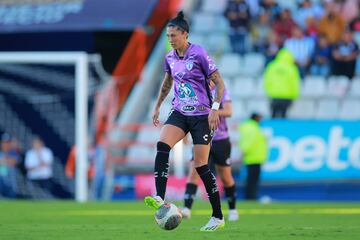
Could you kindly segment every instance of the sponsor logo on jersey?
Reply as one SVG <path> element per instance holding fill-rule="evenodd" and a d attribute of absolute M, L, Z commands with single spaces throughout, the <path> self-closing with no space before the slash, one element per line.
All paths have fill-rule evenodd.
<path fill-rule="evenodd" d="M 216 65 L 215 64 L 209 56 L 207 56 L 207 60 L 209 64 L 209 66 L 208 67 L 210 71 L 211 69 L 211 71 L 215 69 L 216 67 Z"/>
<path fill-rule="evenodd" d="M 183 106 L 182 109 L 184 112 L 191 112 L 195 111 L 195 107 L 193 106 Z"/>
<path fill-rule="evenodd" d="M 177 76 L 179 80 L 180 78 L 180 80 L 184 78 L 182 77 L 184 77 L 186 73 L 184 72 L 176 72 L 175 74 L 176 78 Z"/>
<path fill-rule="evenodd" d="M 195 97 L 196 95 L 192 86 L 190 85 L 192 84 L 186 83 L 180 83 L 179 86 L 179 97 L 182 98 L 188 98 Z"/>
<path fill-rule="evenodd" d="M 214 70 L 216 67 L 216 65 L 212 63 L 210 64 L 209 65 L 209 70 Z"/>
<path fill-rule="evenodd" d="M 196 108 L 200 111 L 205 111 L 208 109 L 204 106 L 199 106 Z"/>

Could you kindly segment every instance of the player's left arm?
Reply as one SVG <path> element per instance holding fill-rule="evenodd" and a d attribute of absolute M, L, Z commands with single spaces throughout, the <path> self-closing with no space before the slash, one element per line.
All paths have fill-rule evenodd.
<path fill-rule="evenodd" d="M 225 86 L 224 87 L 224 82 L 221 76 L 220 75 L 219 71 L 216 70 L 216 71 L 212 73 L 209 77 L 209 80 L 213 81 L 216 87 L 216 93 L 215 91 L 214 101 L 220 103 L 221 103 L 223 97 Z"/>
<path fill-rule="evenodd" d="M 226 117 L 231 117 L 232 115 L 232 102 L 230 101 L 226 101 L 228 102 L 223 103 L 223 108 L 219 109 L 218 112 L 219 116 Z"/>
<path fill-rule="evenodd" d="M 214 102 L 208 117 L 209 126 L 211 130 L 215 130 L 219 127 L 220 121 L 218 111 L 219 111 L 218 107 L 222 100 L 225 88 L 223 80 L 220 75 L 218 71 L 216 70 L 209 76 L 209 80 L 213 82 L 215 84 L 216 88 L 214 99 Z M 217 108 L 213 108 L 215 104 L 217 104 Z"/>

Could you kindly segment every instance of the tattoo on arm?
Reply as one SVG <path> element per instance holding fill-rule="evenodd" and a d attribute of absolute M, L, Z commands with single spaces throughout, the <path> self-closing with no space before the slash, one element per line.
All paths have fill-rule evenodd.
<path fill-rule="evenodd" d="M 218 71 L 216 71 L 210 75 L 209 79 L 212 81 L 213 81 L 216 86 L 216 91 L 215 95 L 214 100 L 215 101 L 219 103 L 221 102 L 224 92 L 224 88 L 225 88 L 223 80 L 220 75 Z"/>
<path fill-rule="evenodd" d="M 165 72 L 165 76 L 163 80 L 161 88 L 157 101 L 157 106 L 160 107 L 160 106 L 170 91 L 173 83 L 173 80 L 170 74 L 166 73 Z"/>

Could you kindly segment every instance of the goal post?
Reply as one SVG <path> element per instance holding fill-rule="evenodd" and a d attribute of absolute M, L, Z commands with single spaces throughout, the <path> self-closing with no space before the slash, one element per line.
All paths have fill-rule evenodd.
<path fill-rule="evenodd" d="M 88 185 L 87 181 L 88 157 L 87 153 L 88 129 L 88 121 L 87 117 L 88 107 L 88 103 L 87 99 L 88 93 L 88 54 L 84 52 L 0 52 L 0 63 L 29 64 L 73 64 L 75 67 L 75 134 L 76 156 L 75 196 L 77 202 L 86 202 L 88 198 Z"/>

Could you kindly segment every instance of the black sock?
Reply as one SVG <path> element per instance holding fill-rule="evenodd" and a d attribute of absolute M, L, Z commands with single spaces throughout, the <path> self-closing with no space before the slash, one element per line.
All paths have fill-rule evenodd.
<path fill-rule="evenodd" d="M 230 211 L 231 209 L 236 209 L 236 188 L 235 183 L 233 186 L 229 187 L 224 187 L 225 195 L 227 199 Z"/>
<path fill-rule="evenodd" d="M 155 166 L 154 171 L 155 181 L 157 196 L 159 196 L 163 199 L 165 198 L 165 194 L 168 175 L 169 169 L 169 153 L 171 149 L 170 146 L 165 143 L 161 142 L 157 142 L 157 152 L 155 160 Z"/>
<path fill-rule="evenodd" d="M 213 210 L 212 216 L 220 219 L 224 218 L 221 210 L 221 206 L 220 197 L 217 185 L 215 176 L 213 175 L 208 166 L 209 165 L 202 165 L 204 166 L 197 167 L 196 170 L 203 182 L 205 187 L 208 194 L 209 200 L 212 206 L 212 210 Z"/>
<path fill-rule="evenodd" d="M 192 208 L 192 204 L 193 204 L 194 197 L 197 191 L 197 184 L 191 183 L 187 183 L 184 197 L 184 206 L 190 209 Z"/>

